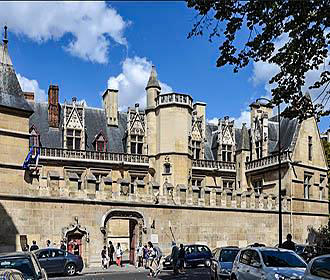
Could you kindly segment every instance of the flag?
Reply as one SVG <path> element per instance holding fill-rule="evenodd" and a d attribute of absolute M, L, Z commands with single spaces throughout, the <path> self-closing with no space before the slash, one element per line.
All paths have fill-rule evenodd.
<path fill-rule="evenodd" d="M 37 170 L 40 156 L 40 146 L 37 150 L 37 152 L 35 158 L 34 157 L 35 165 L 36 165 L 34 171 L 36 171 Z"/>
<path fill-rule="evenodd" d="M 23 169 L 27 170 L 28 168 L 29 170 L 29 166 L 32 160 L 33 150 L 34 150 L 34 146 L 33 145 L 30 149 L 30 150 L 23 164 Z"/>

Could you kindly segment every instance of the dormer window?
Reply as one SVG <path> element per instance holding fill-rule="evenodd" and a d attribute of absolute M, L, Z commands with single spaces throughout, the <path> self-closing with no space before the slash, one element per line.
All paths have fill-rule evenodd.
<path fill-rule="evenodd" d="M 93 143 L 94 146 L 96 151 L 101 152 L 106 152 L 106 147 L 107 139 L 102 131 L 100 131 L 95 137 Z"/>
<path fill-rule="evenodd" d="M 201 155 L 201 141 L 198 141 L 192 140 L 192 151 L 193 159 L 200 159 Z"/>
<path fill-rule="evenodd" d="M 143 154 L 143 136 L 139 135 L 132 135 L 131 138 L 131 154 Z"/>
<path fill-rule="evenodd" d="M 35 146 L 35 147 L 39 147 L 40 145 L 40 136 L 38 132 L 34 126 L 33 125 L 30 129 L 30 136 L 29 143 L 30 147 Z"/>

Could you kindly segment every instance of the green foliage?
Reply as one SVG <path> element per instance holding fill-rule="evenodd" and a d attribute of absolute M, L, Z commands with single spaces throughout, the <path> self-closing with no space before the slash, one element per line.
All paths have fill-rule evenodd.
<path fill-rule="evenodd" d="M 219 48 L 220 54 L 217 60 L 217 66 L 221 67 L 228 64 L 233 66 L 234 72 L 238 72 L 240 68 L 246 67 L 251 60 L 268 62 L 277 65 L 280 70 L 268 83 L 275 85 L 272 91 L 273 103 L 278 104 L 284 102 L 288 105 L 283 115 L 292 118 L 297 117 L 301 120 L 313 116 L 321 117 L 329 114 L 330 92 L 328 88 L 330 81 L 330 61 L 328 57 L 328 52 L 330 37 L 330 0 L 312 0 L 298 1 L 294 0 L 282 1 L 261 1 L 217 0 L 187 0 L 187 6 L 198 11 L 196 22 L 187 37 L 200 36 L 207 33 L 210 42 L 219 36 L 221 43 Z M 319 89 L 319 95 L 312 101 L 303 91 L 307 71 L 322 69 L 319 79 L 313 84 L 308 85 L 309 89 Z M 240 49 L 235 42 L 241 29 L 247 30 L 246 41 Z M 284 38 L 285 44 L 276 49 L 274 42 Z"/>
<path fill-rule="evenodd" d="M 330 229 L 328 225 L 324 225 L 326 226 L 322 226 L 318 229 L 315 241 L 316 241 L 317 246 L 322 248 L 323 247 L 330 247 Z"/>

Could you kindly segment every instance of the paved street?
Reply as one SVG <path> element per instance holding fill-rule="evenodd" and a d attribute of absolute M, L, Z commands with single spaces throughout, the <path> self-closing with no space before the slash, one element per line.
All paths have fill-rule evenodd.
<path fill-rule="evenodd" d="M 144 280 L 149 279 L 146 272 L 141 272 L 135 271 L 137 272 L 113 272 L 107 273 L 87 274 L 79 275 L 74 277 L 70 277 L 70 279 L 75 280 L 106 280 L 110 279 L 119 280 Z M 177 276 L 173 276 L 169 270 L 165 270 L 159 275 L 157 279 L 166 280 L 176 279 L 185 280 L 209 280 L 210 278 L 209 274 L 209 270 L 202 267 L 198 268 L 192 269 L 187 269 L 186 273 Z M 50 277 L 51 280 L 58 280 L 69 279 L 65 276 L 63 277 Z"/>

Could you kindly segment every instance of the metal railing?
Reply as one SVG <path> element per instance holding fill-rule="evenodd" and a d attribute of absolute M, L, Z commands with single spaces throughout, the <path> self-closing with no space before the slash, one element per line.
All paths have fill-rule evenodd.
<path fill-rule="evenodd" d="M 275 155 L 268 156 L 260 159 L 250 161 L 245 163 L 246 167 L 246 170 L 249 170 L 264 167 L 268 166 L 277 165 L 279 161 L 278 160 L 278 156 L 277 154 Z M 282 163 L 287 162 L 285 161 L 290 161 L 290 152 L 288 151 L 286 151 L 281 153 L 281 159 Z"/>
<path fill-rule="evenodd" d="M 174 93 L 168 93 L 166 94 L 162 94 L 156 97 L 156 106 L 172 103 L 175 104 L 183 104 L 187 105 L 191 107 L 193 106 L 193 98 L 186 94 Z"/>
<path fill-rule="evenodd" d="M 224 162 L 220 161 L 204 160 L 193 160 L 192 165 L 193 168 L 209 169 L 224 170 L 229 170 L 234 171 L 236 170 L 236 166 L 235 162 Z"/>
<path fill-rule="evenodd" d="M 91 160 L 101 161 L 118 162 L 136 163 L 143 164 L 149 164 L 149 159 L 147 155 L 116 153 L 104 152 L 92 151 L 74 150 L 70 150 L 59 148 L 54 148 L 40 147 L 40 158 L 51 159 L 86 160 L 86 161 Z M 34 156 L 39 148 L 35 147 L 34 150 Z"/>

